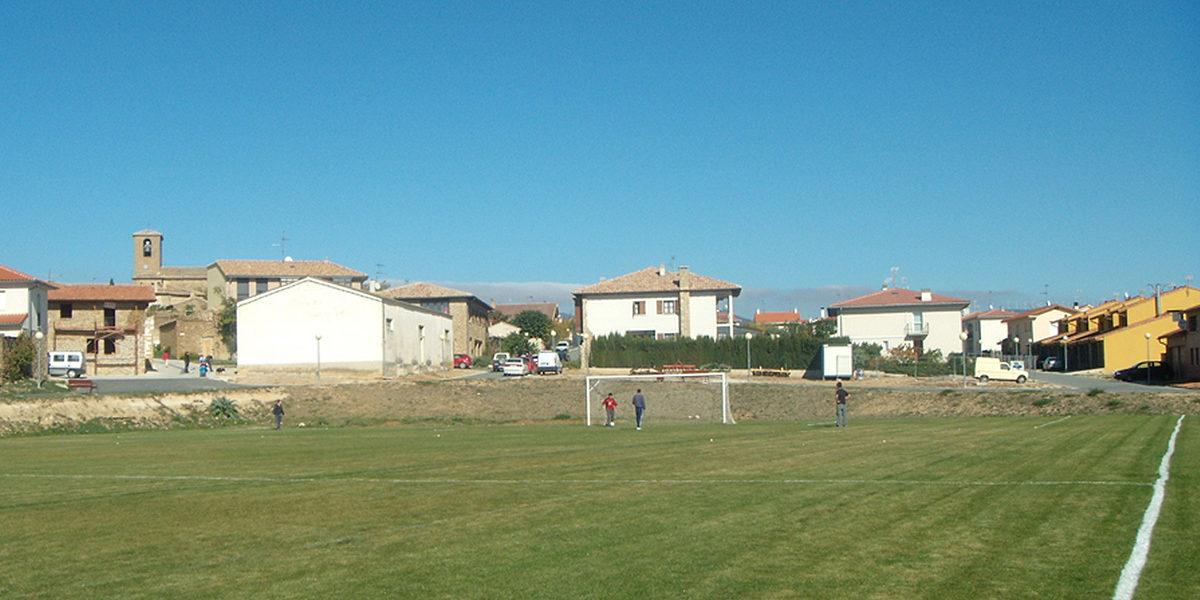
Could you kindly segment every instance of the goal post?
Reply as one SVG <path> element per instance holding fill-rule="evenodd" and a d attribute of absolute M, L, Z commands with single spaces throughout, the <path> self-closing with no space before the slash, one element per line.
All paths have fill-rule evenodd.
<path fill-rule="evenodd" d="M 600 403 L 607 393 L 613 393 L 620 404 L 618 415 L 627 415 L 632 412 L 630 401 L 635 389 L 641 388 L 647 399 L 647 415 L 654 418 L 693 419 L 714 421 L 718 419 L 724 424 L 735 424 L 729 404 L 729 391 L 727 374 L 723 372 L 707 372 L 703 373 L 673 373 L 638 375 L 613 375 L 589 376 L 585 378 L 585 401 L 586 425 L 591 426 L 595 409 L 598 417 L 604 413 Z"/>

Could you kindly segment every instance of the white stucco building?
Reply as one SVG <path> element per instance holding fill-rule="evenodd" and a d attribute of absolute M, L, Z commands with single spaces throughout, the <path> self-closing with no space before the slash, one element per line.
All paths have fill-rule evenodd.
<path fill-rule="evenodd" d="M 1027 311 L 1007 318 L 1004 322 L 1006 326 L 1008 339 L 1019 340 L 1017 351 L 1024 353 L 1030 353 L 1031 344 L 1037 342 L 1060 335 L 1059 326 L 1060 321 L 1080 311 L 1057 304 L 1052 304 Z"/>
<path fill-rule="evenodd" d="M 968 338 L 965 343 L 965 350 L 969 356 L 978 356 L 985 353 L 1001 354 L 1004 350 L 1004 341 L 1009 338 L 1008 328 L 1004 320 L 1015 315 L 1012 311 L 992 309 L 987 311 L 972 313 L 963 317 L 963 330 L 967 332 Z"/>
<path fill-rule="evenodd" d="M 884 352 L 903 346 L 910 346 L 923 353 L 936 349 L 944 356 L 961 351 L 963 344 L 959 336 L 962 331 L 962 318 L 969 304 L 967 300 L 934 294 L 928 290 L 916 291 L 899 288 L 888 288 L 871 294 L 833 304 L 828 307 L 829 315 L 837 320 L 837 336 L 846 336 L 855 344 L 871 343 L 881 345 Z"/>
<path fill-rule="evenodd" d="M 391 377 L 408 372 L 445 366 L 451 362 L 453 334 L 451 316 L 442 313 L 315 278 L 307 278 L 245 299 L 237 304 L 237 351 L 239 371 L 269 370 L 315 372 L 319 361 L 322 370 L 355 372 L 359 374 Z"/>
<path fill-rule="evenodd" d="M 27 332 L 31 337 L 37 332 L 46 333 L 48 302 L 48 293 L 52 286 L 36 278 L 0 264 L 0 335 L 8 337 L 17 337 L 23 332 Z"/>
<path fill-rule="evenodd" d="M 715 339 L 733 334 L 733 322 L 718 322 L 718 304 L 725 300 L 729 316 L 733 314 L 733 298 L 740 294 L 740 286 L 690 272 L 688 266 L 680 267 L 678 272 L 671 272 L 661 266 L 651 267 L 576 290 L 573 294 L 575 302 L 576 332 L 597 337 L 612 334 L 643 336 L 659 339 L 711 337 Z"/>

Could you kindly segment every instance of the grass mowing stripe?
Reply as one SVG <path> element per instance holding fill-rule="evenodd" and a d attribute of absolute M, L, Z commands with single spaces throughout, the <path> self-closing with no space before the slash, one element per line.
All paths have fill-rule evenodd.
<path fill-rule="evenodd" d="M 447 485 L 463 484 L 472 485 L 537 485 L 604 484 L 625 485 L 629 484 L 700 485 L 709 484 L 722 485 L 745 484 L 760 485 L 889 485 L 967 487 L 1037 486 L 1130 486 L 1151 487 L 1155 485 L 1147 482 L 1119 481 L 973 481 L 858 479 L 605 479 L 502 479 L 424 478 L 308 477 L 264 477 L 163 475 L 49 474 L 0 473 L 2 478 L 99 480 L 233 482 L 260 483 L 343 483 Z"/>
<path fill-rule="evenodd" d="M 1165 495 L 1165 487 L 1170 475 L 1169 470 L 1171 458 L 1175 450 L 1177 438 L 1185 416 L 1180 416 L 1168 443 L 1168 447 L 1161 460 L 1158 472 L 1159 476 L 1154 485 L 1154 491 L 1137 534 L 1135 544 L 1128 561 L 1123 569 L 1113 596 L 1114 600 L 1131 600 L 1135 591 L 1148 556 L 1154 528 L 1157 522 Z"/>

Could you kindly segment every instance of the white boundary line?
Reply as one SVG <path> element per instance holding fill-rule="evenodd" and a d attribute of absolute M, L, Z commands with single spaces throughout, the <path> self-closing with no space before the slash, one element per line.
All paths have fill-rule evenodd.
<path fill-rule="evenodd" d="M 1066 416 L 1066 417 L 1053 421 L 1039 425 L 1034 427 L 1034 429 L 1038 429 L 1049 426 L 1055 424 L 1063 422 L 1071 418 L 1071 415 Z"/>
<path fill-rule="evenodd" d="M 1164 500 L 1166 483 L 1169 479 L 1169 468 L 1170 460 L 1175 450 L 1176 442 L 1184 418 L 1181 414 L 1170 438 L 1167 449 L 1161 460 L 1158 472 L 1159 476 L 1154 485 L 1154 492 L 1145 513 L 1129 558 L 1122 571 L 1113 596 L 1113 600 L 1131 600 L 1139 582 L 1141 572 L 1145 565 L 1149 553 L 1152 535 Z"/>
<path fill-rule="evenodd" d="M 1151 487 L 1151 483 L 1126 481 L 996 481 L 877 480 L 857 479 L 606 479 L 474 479 L 438 478 L 420 479 L 390 478 L 322 478 L 300 477 L 296 478 L 262 477 L 138 475 L 40 474 L 0 473 L 0 478 L 18 479 L 95 480 L 126 481 L 186 481 L 209 482 L 282 483 L 354 483 L 422 485 L 522 485 L 615 484 L 728 485 L 743 484 L 766 485 L 894 485 L 964 487 L 1067 486 L 1118 486 Z"/>

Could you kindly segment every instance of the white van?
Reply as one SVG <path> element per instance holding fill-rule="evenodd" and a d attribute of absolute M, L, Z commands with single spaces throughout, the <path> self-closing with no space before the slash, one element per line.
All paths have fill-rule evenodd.
<path fill-rule="evenodd" d="M 558 353 L 551 350 L 549 351 L 542 351 L 538 353 L 536 361 L 537 367 L 537 372 L 539 375 L 551 372 L 560 375 L 562 371 L 562 367 Z"/>
<path fill-rule="evenodd" d="M 1019 365 L 1015 366 L 1007 362 L 1003 362 L 996 358 L 988 357 L 977 357 L 975 363 L 974 377 L 985 384 L 990 379 L 1014 381 L 1018 383 L 1023 383 L 1027 381 L 1029 376 L 1028 372 Z"/>
<path fill-rule="evenodd" d="M 74 378 L 86 373 L 85 357 L 82 352 L 64 351 L 53 351 L 48 354 L 48 374 L 54 376 L 66 376 L 70 378 Z"/>

